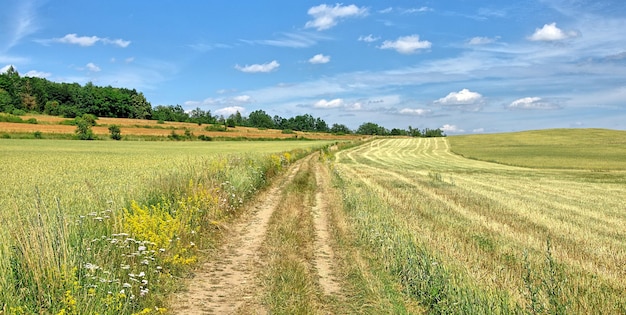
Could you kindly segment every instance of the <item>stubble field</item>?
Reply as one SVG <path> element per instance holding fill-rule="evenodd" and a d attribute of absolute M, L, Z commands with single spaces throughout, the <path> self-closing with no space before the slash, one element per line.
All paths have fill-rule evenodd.
<path fill-rule="evenodd" d="M 466 138 L 436 139 L 380 139 L 360 147 L 336 153 L 336 173 L 343 193 L 346 212 L 355 229 L 358 243 L 396 280 L 401 283 L 403 292 L 416 299 L 431 313 L 536 313 L 617 314 L 626 312 L 626 197 L 626 162 L 620 154 L 621 147 L 597 146 L 603 153 L 595 152 L 596 157 L 604 154 L 612 171 L 587 170 L 588 160 L 581 161 L 578 168 L 540 169 L 542 163 L 526 160 L 526 165 L 535 167 L 516 167 L 464 158 L 451 152 L 450 142 L 459 144 L 458 149 L 471 148 L 466 153 L 507 162 L 506 155 L 495 156 L 471 146 L 462 147 Z M 563 145 L 580 143 L 579 154 L 585 155 L 585 144 L 594 144 L 594 138 L 567 138 Z M 544 151 L 551 163 L 558 164 L 558 148 Z M 535 134 L 537 142 L 545 141 L 551 134 Z M 501 140 L 496 137 L 484 136 L 482 144 L 489 146 L 491 139 Z M 613 141 L 624 141 L 623 133 L 615 132 Z M 565 151 L 563 159 L 573 164 Z M 540 157 L 541 150 L 533 154 Z"/>

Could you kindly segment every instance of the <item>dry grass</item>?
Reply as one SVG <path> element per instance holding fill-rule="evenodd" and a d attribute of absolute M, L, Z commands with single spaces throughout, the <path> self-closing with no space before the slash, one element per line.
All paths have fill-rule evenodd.
<path fill-rule="evenodd" d="M 578 170 L 538 170 L 501 165 L 466 159 L 451 153 L 447 139 L 385 139 L 336 154 L 338 175 L 345 180 L 346 199 L 363 241 L 376 248 L 386 248 L 382 257 L 408 257 L 412 259 L 424 259 L 443 265 L 444 269 L 427 269 L 413 270 L 392 258 L 382 260 L 389 270 L 396 273 L 407 291 L 415 284 L 413 277 L 434 271 L 441 279 L 443 299 L 434 304 L 423 295 L 419 300 L 432 310 L 467 312 L 470 305 L 483 304 L 506 313 L 517 308 L 530 309 L 529 292 L 537 291 L 537 304 L 549 309 L 561 305 L 573 313 L 617 313 L 625 311 L 626 247 L 626 227 L 624 171 L 602 172 Z M 548 292 L 546 283 L 556 283 L 559 292 Z M 410 254 L 407 250 L 413 247 L 422 249 Z M 551 241 L 549 256 L 546 245 L 547 239 Z M 547 265 L 547 256 L 556 264 Z M 524 278 L 530 268 L 532 276 Z M 456 291 L 445 291 L 456 286 Z"/>

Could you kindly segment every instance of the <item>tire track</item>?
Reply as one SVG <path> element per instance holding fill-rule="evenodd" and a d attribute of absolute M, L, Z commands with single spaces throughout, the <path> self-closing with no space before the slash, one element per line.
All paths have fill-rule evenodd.
<path fill-rule="evenodd" d="M 196 273 L 194 278 L 189 283 L 188 291 L 174 297 L 172 313 L 177 314 L 233 314 L 245 306 L 258 314 L 263 314 L 267 312 L 261 307 L 250 307 L 245 305 L 258 304 L 255 300 L 259 286 L 256 279 L 261 263 L 260 248 L 265 238 L 269 221 L 281 198 L 281 193 L 291 182 L 303 163 L 308 163 L 310 156 L 291 165 L 290 170 L 264 193 L 260 194 L 251 206 L 254 210 L 249 219 L 234 226 L 227 236 L 228 240 L 216 254 L 216 259 L 205 263 Z"/>

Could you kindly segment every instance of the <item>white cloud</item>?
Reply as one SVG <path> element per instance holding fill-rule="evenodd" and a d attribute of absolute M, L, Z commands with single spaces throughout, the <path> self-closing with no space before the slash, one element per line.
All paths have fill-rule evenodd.
<path fill-rule="evenodd" d="M 124 59 L 125 63 L 132 63 L 135 59 L 134 57 L 131 57 L 127 58 L 125 60 Z"/>
<path fill-rule="evenodd" d="M 340 107 L 344 105 L 344 103 L 343 99 L 337 98 L 339 99 L 335 99 L 328 101 L 324 99 L 320 100 L 313 105 L 314 108 L 335 108 Z"/>
<path fill-rule="evenodd" d="M 248 103 L 252 101 L 252 100 L 251 96 L 247 95 L 240 95 L 232 98 L 233 101 L 237 103 Z"/>
<path fill-rule="evenodd" d="M 94 72 L 98 72 L 102 69 L 95 64 L 91 62 L 85 66 L 87 71 Z"/>
<path fill-rule="evenodd" d="M 417 13 L 434 11 L 433 9 L 425 6 L 418 8 L 412 8 L 404 10 L 402 13 L 407 14 Z"/>
<path fill-rule="evenodd" d="M 355 103 L 348 104 L 344 106 L 346 110 L 351 111 L 358 111 L 363 109 L 363 104 L 360 102 L 353 102 Z"/>
<path fill-rule="evenodd" d="M 371 34 L 370 34 L 366 36 L 360 36 L 358 39 L 358 41 L 362 41 L 370 43 L 373 42 L 377 41 L 381 38 L 379 37 L 375 37 Z"/>
<path fill-rule="evenodd" d="M 220 115 L 226 116 L 226 117 L 237 113 L 235 112 L 239 112 L 243 114 L 244 111 L 245 113 L 245 108 L 244 108 L 240 106 L 231 106 L 223 108 L 222 108 L 215 111 L 215 114 Z"/>
<path fill-rule="evenodd" d="M 483 98 L 482 95 L 476 92 L 473 92 L 467 89 L 463 89 L 458 92 L 453 92 L 449 93 L 446 97 L 441 98 L 434 102 L 443 105 L 471 105 L 481 103 Z"/>
<path fill-rule="evenodd" d="M 240 95 L 232 97 L 224 98 L 207 98 L 201 101 L 196 101 L 192 100 L 183 102 L 186 107 L 212 106 L 233 106 L 246 104 L 254 102 L 253 101 L 252 97 L 244 94 L 245 95 Z M 217 94 L 222 94 L 231 92 L 233 91 L 226 91 L 222 93 Z"/>
<path fill-rule="evenodd" d="M 103 37 L 102 42 L 106 44 L 110 44 L 118 46 L 122 48 L 125 48 L 130 45 L 131 41 L 128 41 L 120 39 L 114 39 L 112 40 L 107 38 L 104 38 Z"/>
<path fill-rule="evenodd" d="M 484 133 L 485 129 L 484 131 L 484 128 L 475 128 L 477 129 L 473 129 L 472 132 L 475 133 Z"/>
<path fill-rule="evenodd" d="M 567 33 L 557 27 L 555 22 L 550 24 L 545 24 L 541 29 L 537 28 L 534 33 L 534 34 L 529 37 L 529 40 L 534 41 L 557 41 L 562 40 L 573 37 L 577 37 L 578 35 L 577 33 L 572 31 Z"/>
<path fill-rule="evenodd" d="M 389 7 L 385 9 L 379 11 L 379 13 L 385 14 L 387 13 L 391 13 L 393 10 L 393 8 L 391 7 Z"/>
<path fill-rule="evenodd" d="M 355 5 L 344 6 L 340 4 L 336 4 L 334 7 L 324 4 L 309 8 L 308 12 L 314 19 L 305 23 L 305 28 L 315 28 L 319 31 L 325 30 L 333 27 L 337 24 L 339 19 L 343 18 L 352 17 L 365 16 L 368 12 L 367 8 L 360 8 Z"/>
<path fill-rule="evenodd" d="M 431 112 L 430 110 L 422 109 L 402 108 L 399 112 L 400 114 L 418 116 L 422 116 L 430 113 Z"/>
<path fill-rule="evenodd" d="M 405 54 L 411 54 L 415 52 L 420 49 L 427 49 L 432 46 L 431 42 L 427 41 L 419 41 L 419 35 L 412 35 L 408 36 L 400 37 L 394 41 L 385 40 L 379 48 L 382 49 L 394 49 L 400 53 Z"/>
<path fill-rule="evenodd" d="M 308 60 L 309 63 L 314 64 L 324 64 L 330 62 L 330 56 L 326 56 L 322 54 L 317 54 Z"/>
<path fill-rule="evenodd" d="M 77 36 L 77 34 L 68 34 L 61 38 L 56 38 L 52 40 L 55 42 L 70 44 L 74 44 L 85 47 L 87 46 L 91 46 L 93 45 L 100 40 L 100 38 L 96 36 Z"/>
<path fill-rule="evenodd" d="M 493 43 L 497 41 L 501 37 L 497 36 L 492 38 L 488 37 L 475 37 L 471 38 L 468 42 L 469 45 L 483 45 Z"/>
<path fill-rule="evenodd" d="M 461 133 L 466 132 L 462 129 L 461 129 L 455 125 L 445 124 L 441 127 L 441 130 L 447 133 Z"/>
<path fill-rule="evenodd" d="M 529 110 L 538 109 L 557 109 L 561 107 L 557 104 L 546 101 L 539 97 L 526 97 L 514 101 L 507 107 L 510 109 L 525 109 Z"/>
<path fill-rule="evenodd" d="M 236 69 L 243 72 L 248 73 L 266 73 L 271 72 L 277 69 L 281 65 L 275 60 L 271 61 L 271 62 L 263 64 L 256 64 L 243 66 L 236 65 L 235 68 Z"/>
<path fill-rule="evenodd" d="M 261 40 L 240 40 L 243 42 L 251 44 L 257 44 L 273 46 L 280 47 L 299 48 L 303 48 L 310 47 L 315 45 L 319 42 L 323 40 L 328 40 L 331 38 L 319 33 L 314 32 L 310 32 L 300 31 L 301 32 L 281 33 L 279 38 L 275 39 Z"/>
<path fill-rule="evenodd" d="M 34 70 L 31 70 L 24 74 L 25 77 L 31 77 L 46 78 L 52 75 L 50 74 L 52 73 L 38 71 Z"/>
<path fill-rule="evenodd" d="M 43 43 L 54 42 L 68 44 L 72 44 L 81 46 L 85 47 L 92 46 L 98 42 L 101 42 L 105 44 L 110 44 L 115 45 L 122 48 L 126 48 L 132 42 L 121 39 L 117 39 L 101 38 L 97 36 L 79 36 L 74 33 L 72 33 L 60 38 L 54 38 L 50 40 L 39 41 Z"/>

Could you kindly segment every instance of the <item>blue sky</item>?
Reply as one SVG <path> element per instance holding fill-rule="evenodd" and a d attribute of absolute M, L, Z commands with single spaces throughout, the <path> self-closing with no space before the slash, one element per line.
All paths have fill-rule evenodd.
<path fill-rule="evenodd" d="M 0 69 L 13 64 L 21 75 L 44 77 L 52 81 L 88 83 L 134 88 L 143 92 L 152 105 L 180 105 L 189 110 L 197 107 L 227 116 L 237 110 L 246 115 L 253 110 L 262 109 L 273 116 L 291 117 L 306 113 L 322 118 L 329 124 L 340 123 L 356 129 L 362 122 L 373 122 L 389 128 L 442 128 L 449 134 L 496 132 L 565 127 L 591 127 L 626 129 L 626 6 L 624 0 L 602 1 L 573 0 L 481 1 L 356 1 L 339 3 L 314 1 L 152 1 L 0 0 Z"/>

